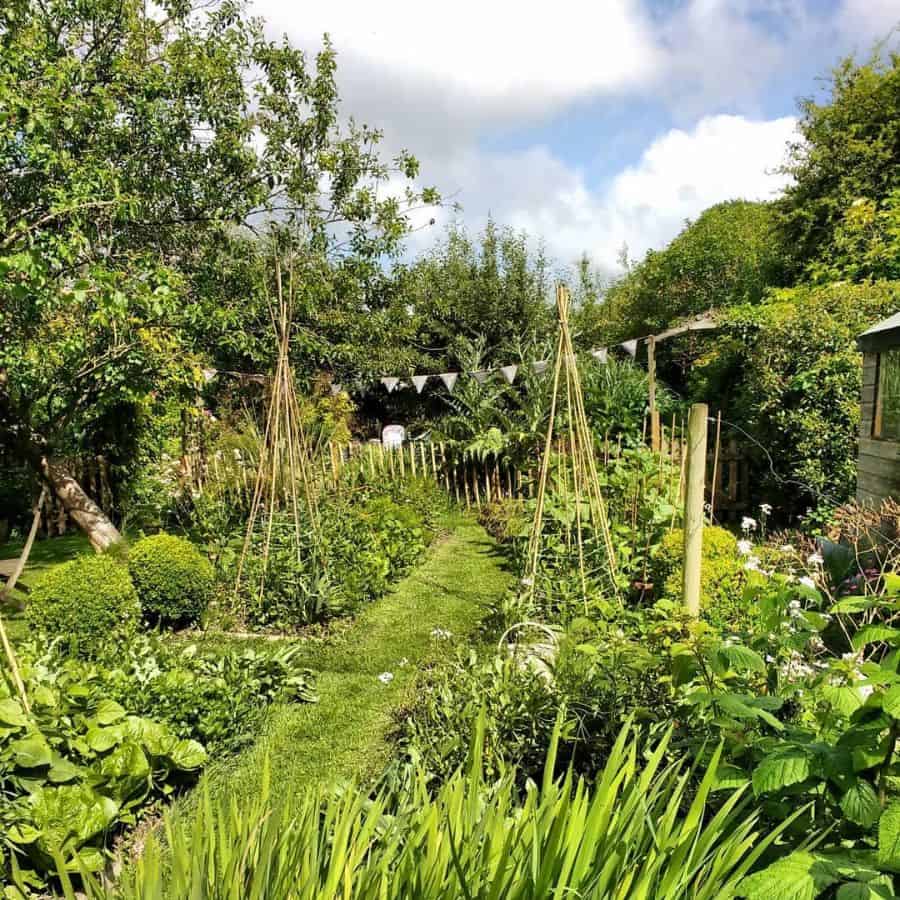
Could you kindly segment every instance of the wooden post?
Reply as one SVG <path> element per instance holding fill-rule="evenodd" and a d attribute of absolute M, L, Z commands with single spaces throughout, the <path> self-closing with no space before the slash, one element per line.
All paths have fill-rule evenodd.
<path fill-rule="evenodd" d="M 416 478 L 416 459 L 415 446 L 411 441 L 408 446 L 409 446 L 409 451 L 412 477 Z"/>
<path fill-rule="evenodd" d="M 436 457 L 436 452 L 435 445 L 432 441 L 430 444 L 430 451 L 432 467 L 432 473 L 434 478 L 436 482 L 440 483 L 440 479 L 438 473 L 438 469 Z"/>
<path fill-rule="evenodd" d="M 684 512 L 684 560 L 683 601 L 686 611 L 693 616 L 699 616 L 700 604 L 702 552 L 704 517 L 704 495 L 705 481 L 708 408 L 706 404 L 695 404 L 691 406 L 688 429 L 687 462 L 687 482 Z"/>
<path fill-rule="evenodd" d="M 655 452 L 659 452 L 660 446 L 660 421 L 659 412 L 656 405 L 656 372 L 655 349 L 655 338 L 651 335 L 647 341 L 649 388 L 649 401 L 651 444 L 651 449 Z"/>

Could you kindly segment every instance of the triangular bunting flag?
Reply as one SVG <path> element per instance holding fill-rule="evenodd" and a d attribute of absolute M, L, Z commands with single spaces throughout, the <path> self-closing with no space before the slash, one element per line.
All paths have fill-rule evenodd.
<path fill-rule="evenodd" d="M 427 375 L 414 375 L 411 379 L 415 388 L 417 393 L 420 394 L 424 388 L 428 380 L 429 376 Z"/>
<path fill-rule="evenodd" d="M 440 378 L 449 392 L 452 393 L 459 374 L 456 372 L 447 372 L 439 375 Z"/>
<path fill-rule="evenodd" d="M 483 385 L 487 380 L 491 373 L 491 370 L 479 370 L 471 372 L 471 373 L 474 378 L 478 381 L 478 383 Z"/>
<path fill-rule="evenodd" d="M 201 371 L 205 382 L 209 382 L 215 378 L 217 374 L 217 370 L 210 368 L 205 368 Z"/>
<path fill-rule="evenodd" d="M 638 339 L 633 339 L 621 343 L 620 346 L 628 353 L 633 357 L 636 355 L 636 351 L 638 342 Z"/>
<path fill-rule="evenodd" d="M 331 385 L 331 395 L 337 395 L 341 393 L 343 389 L 343 385 L 340 383 L 334 383 L 334 381 Z"/>
<path fill-rule="evenodd" d="M 539 360 L 532 363 L 534 372 L 537 374 L 542 374 L 548 368 L 549 362 L 548 360 Z"/>
<path fill-rule="evenodd" d="M 390 394 L 393 390 L 398 386 L 400 379 L 396 377 L 382 377 L 380 380 Z"/>
<path fill-rule="evenodd" d="M 508 365 L 500 368 L 500 370 L 507 382 L 507 383 L 512 384 L 516 376 L 518 368 L 518 365 Z"/>
<path fill-rule="evenodd" d="M 608 360 L 608 352 L 607 348 L 598 348 L 591 351 L 591 355 L 598 360 L 601 364 L 606 364 Z"/>

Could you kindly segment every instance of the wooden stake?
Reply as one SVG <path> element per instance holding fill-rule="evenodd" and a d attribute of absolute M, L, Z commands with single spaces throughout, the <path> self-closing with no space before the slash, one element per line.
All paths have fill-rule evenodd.
<path fill-rule="evenodd" d="M 704 496 L 706 460 L 708 406 L 704 404 L 695 404 L 691 407 L 688 430 L 687 463 L 687 483 L 684 512 L 684 558 L 683 603 L 686 610 L 691 616 L 698 617 L 700 609 L 702 550 L 704 519 Z"/>
<path fill-rule="evenodd" d="M 649 388 L 649 401 L 651 444 L 651 448 L 654 452 L 658 452 L 660 448 L 660 419 L 658 410 L 656 406 L 656 372 L 655 349 L 655 336 L 650 336 L 647 340 Z"/>

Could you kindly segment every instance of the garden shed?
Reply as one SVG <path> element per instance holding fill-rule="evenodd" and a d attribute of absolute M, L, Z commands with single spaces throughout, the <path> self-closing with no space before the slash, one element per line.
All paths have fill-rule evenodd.
<path fill-rule="evenodd" d="M 887 497 L 900 498 L 900 311 L 875 325 L 859 336 L 857 345 L 863 354 L 863 368 L 859 446 L 857 465 L 857 500 L 876 507 Z"/>

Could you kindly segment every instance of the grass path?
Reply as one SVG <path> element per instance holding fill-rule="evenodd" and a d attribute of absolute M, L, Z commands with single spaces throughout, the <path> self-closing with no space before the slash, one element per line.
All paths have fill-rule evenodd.
<path fill-rule="evenodd" d="M 232 789 L 244 797 L 258 792 L 265 756 L 269 757 L 272 784 L 313 784 L 329 780 L 376 774 L 387 761 L 391 749 L 387 736 L 394 711 L 410 700 L 418 668 L 448 652 L 452 644 L 473 633 L 486 603 L 505 591 L 510 581 L 494 543 L 479 525 L 460 517 L 451 522 L 451 532 L 432 547 L 424 563 L 399 583 L 395 591 L 367 607 L 343 633 L 312 651 L 310 663 L 318 672 L 319 703 L 278 707 L 268 716 L 265 729 L 251 748 L 232 760 L 211 768 L 206 777 L 213 794 Z M 450 641 L 432 636 L 437 628 L 453 633 Z M 388 685 L 377 678 L 383 671 L 394 674 Z"/>

